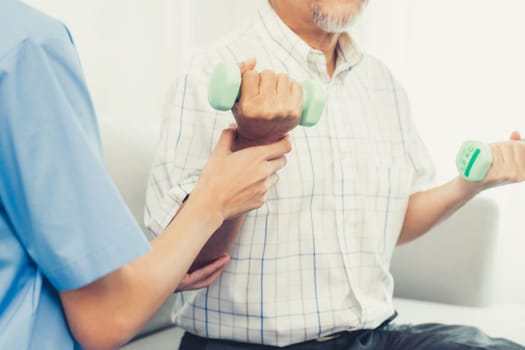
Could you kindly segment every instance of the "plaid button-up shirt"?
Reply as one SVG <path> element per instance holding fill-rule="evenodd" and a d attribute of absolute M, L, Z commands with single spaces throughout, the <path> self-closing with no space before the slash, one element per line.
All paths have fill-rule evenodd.
<path fill-rule="evenodd" d="M 159 232 L 168 224 L 183 200 L 191 191 L 220 134 L 233 120 L 231 113 L 212 110 L 207 101 L 207 86 L 215 64 L 225 61 L 237 62 L 256 56 L 258 70 L 269 69 L 286 73 L 298 81 L 308 78 L 318 79 L 325 84 L 327 91 L 326 107 L 319 123 L 311 128 L 299 127 L 291 132 L 292 152 L 287 155 L 288 163 L 280 172 L 280 182 L 268 193 L 266 205 L 249 213 L 238 239 L 229 251 L 233 259 L 220 278 L 207 289 L 180 293 L 174 316 L 177 324 L 192 333 L 206 337 L 283 346 L 316 338 L 339 331 L 376 327 L 395 312 L 392 302 L 393 279 L 389 271 L 390 260 L 402 226 L 409 196 L 429 186 L 434 174 L 433 165 L 411 119 L 407 96 L 386 67 L 377 60 L 359 52 L 348 34 L 342 35 L 337 45 L 338 58 L 333 78 L 327 75 L 324 55 L 306 44 L 280 20 L 268 4 L 251 25 L 192 58 L 187 72 L 179 77 L 168 98 L 162 125 L 161 141 L 151 175 L 147 196 L 146 223 L 152 231 Z"/>

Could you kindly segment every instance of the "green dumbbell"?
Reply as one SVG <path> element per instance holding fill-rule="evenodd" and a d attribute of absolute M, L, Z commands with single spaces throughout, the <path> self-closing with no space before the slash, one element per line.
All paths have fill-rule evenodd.
<path fill-rule="evenodd" d="M 461 146 L 456 158 L 456 166 L 460 174 L 468 181 L 472 181 L 474 182 L 483 180 L 492 164 L 492 152 L 488 144 L 478 141 L 466 141 Z"/>
<path fill-rule="evenodd" d="M 241 74 L 237 65 L 232 63 L 220 63 L 215 68 L 210 81 L 208 93 L 208 101 L 213 108 L 223 111 L 230 110 L 239 98 L 241 83 Z M 303 107 L 300 124 L 304 126 L 314 126 L 319 120 L 324 108 L 326 91 L 324 87 L 320 82 L 313 80 L 306 80 L 301 84 L 303 91 Z"/>

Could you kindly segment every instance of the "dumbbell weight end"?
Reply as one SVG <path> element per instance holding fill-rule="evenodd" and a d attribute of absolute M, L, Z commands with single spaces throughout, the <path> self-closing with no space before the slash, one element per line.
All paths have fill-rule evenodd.
<path fill-rule="evenodd" d="M 465 141 L 461 146 L 457 154 L 456 161 L 456 167 L 461 176 L 468 181 L 475 182 L 482 181 L 485 177 L 492 164 L 492 152 L 488 144 L 478 141 Z"/>
<path fill-rule="evenodd" d="M 300 125 L 304 126 L 309 127 L 316 125 L 320 119 L 323 109 L 324 111 L 325 98 L 326 92 L 324 86 L 320 82 L 313 80 L 308 79 L 302 82 L 301 86 L 303 90 L 303 109 L 302 111 Z"/>
<path fill-rule="evenodd" d="M 214 109 L 222 111 L 230 110 L 238 99 L 239 98 L 241 82 L 241 73 L 237 66 L 227 63 L 218 63 L 216 66 L 212 74 L 208 89 L 208 100 L 210 104 Z"/>

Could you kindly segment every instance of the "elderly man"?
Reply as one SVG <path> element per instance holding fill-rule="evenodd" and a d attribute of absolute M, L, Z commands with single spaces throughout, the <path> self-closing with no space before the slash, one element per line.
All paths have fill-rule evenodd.
<path fill-rule="evenodd" d="M 515 182 L 524 180 L 525 146 L 515 140 L 491 145 L 495 161 L 485 180 L 474 184 L 457 177 L 443 186 L 431 188 L 434 170 L 428 154 L 411 118 L 406 93 L 383 64 L 359 51 L 350 35 L 345 32 L 366 5 L 363 0 L 270 0 L 251 25 L 193 59 L 188 71 L 178 81 L 168 99 L 161 145 L 153 170 L 147 198 L 146 223 L 154 232 L 162 230 L 192 191 L 196 177 L 210 153 L 210 149 L 220 130 L 231 121 L 231 113 L 214 112 L 208 105 L 206 91 L 211 71 L 219 61 L 236 61 L 255 56 L 259 72 L 249 68 L 244 74 L 240 100 L 232 110 L 239 127 L 236 148 L 266 143 L 288 133 L 297 123 L 297 107 L 292 97 L 288 114 L 276 109 L 281 103 L 271 96 L 296 80 L 311 78 L 323 81 L 327 91 L 326 107 L 320 122 L 314 128 L 297 128 L 290 133 L 293 149 L 278 185 L 268 193 L 266 204 L 259 209 L 225 222 L 208 243 L 195 264 L 204 263 L 228 248 L 233 260 L 221 277 L 205 290 L 181 293 L 175 320 L 186 332 L 181 344 L 181 349 L 271 349 L 284 346 L 294 349 L 522 349 L 508 341 L 490 339 L 474 328 L 437 325 L 395 326 L 389 322 L 397 315 L 392 301 L 393 279 L 388 269 L 395 245 L 417 238 L 481 191 L 504 182 Z"/>

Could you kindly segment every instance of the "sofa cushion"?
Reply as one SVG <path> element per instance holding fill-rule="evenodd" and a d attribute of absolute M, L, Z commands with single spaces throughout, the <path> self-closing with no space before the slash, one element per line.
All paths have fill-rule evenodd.
<path fill-rule="evenodd" d="M 409 243 L 400 246 L 395 250 L 391 266 L 391 271 L 394 277 L 395 285 L 395 295 L 399 297 L 461 305 L 484 306 L 491 304 L 493 300 L 493 296 L 495 256 L 497 246 L 499 210 L 493 199 L 481 197 L 476 197 L 450 217 L 423 236 Z"/>

